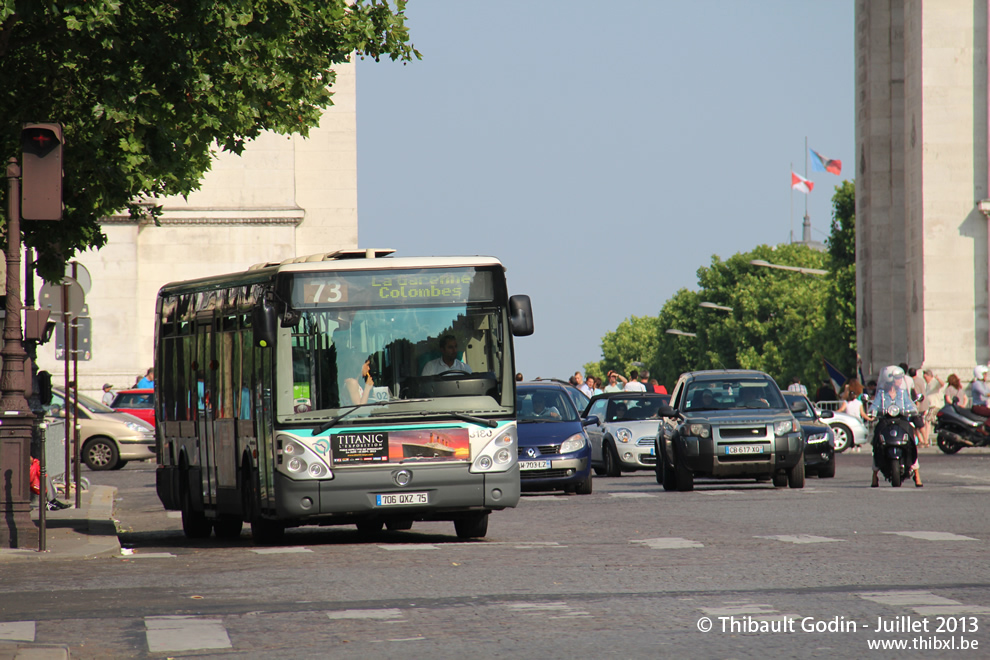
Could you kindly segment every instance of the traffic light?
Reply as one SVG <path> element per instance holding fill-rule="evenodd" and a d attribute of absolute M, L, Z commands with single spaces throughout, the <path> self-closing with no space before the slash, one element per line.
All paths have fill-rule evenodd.
<path fill-rule="evenodd" d="M 61 125 L 56 123 L 30 123 L 23 125 L 21 134 L 22 154 L 21 217 L 26 220 L 61 220 L 62 210 L 62 150 L 63 138 Z"/>

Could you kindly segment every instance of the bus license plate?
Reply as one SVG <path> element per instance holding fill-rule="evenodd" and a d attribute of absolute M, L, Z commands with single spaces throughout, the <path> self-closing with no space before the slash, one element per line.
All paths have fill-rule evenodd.
<path fill-rule="evenodd" d="M 422 505 L 428 504 L 428 494 L 424 492 L 408 493 L 380 494 L 376 495 L 376 506 Z"/>
<path fill-rule="evenodd" d="M 727 455 L 742 454 L 763 454 L 763 445 L 730 445 L 725 447 L 725 452 Z"/>
<path fill-rule="evenodd" d="M 529 470 L 550 469 L 551 465 L 549 460 L 539 460 L 535 461 L 519 461 L 519 466 L 520 470 Z"/>

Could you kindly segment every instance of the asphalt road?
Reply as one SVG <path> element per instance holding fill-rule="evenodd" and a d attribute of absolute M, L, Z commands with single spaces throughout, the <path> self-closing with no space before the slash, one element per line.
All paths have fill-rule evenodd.
<path fill-rule="evenodd" d="M 399 657 L 488 658 L 643 657 L 728 658 L 770 654 L 780 657 L 990 657 L 990 515 L 990 453 L 965 450 L 953 457 L 927 452 L 921 457 L 925 487 L 869 488 L 869 453 L 840 454 L 835 479 L 809 479 L 804 490 L 774 489 L 770 484 L 701 482 L 693 493 L 664 493 L 650 472 L 596 479 L 592 496 L 527 494 L 517 509 L 493 514 L 486 540 L 459 541 L 451 523 L 417 523 L 411 531 L 362 536 L 352 527 L 290 529 L 284 547 L 255 548 L 246 529 L 236 542 L 185 540 L 179 518 L 162 510 L 155 494 L 153 465 L 132 463 L 119 472 L 87 473 L 93 482 L 118 487 L 116 511 L 124 557 L 5 566 L 0 581 L 0 639 L 16 626 L 34 626 L 36 642 L 69 644 L 74 658 L 136 657 L 381 658 Z M 907 650 L 871 650 L 870 643 L 906 643 Z"/>

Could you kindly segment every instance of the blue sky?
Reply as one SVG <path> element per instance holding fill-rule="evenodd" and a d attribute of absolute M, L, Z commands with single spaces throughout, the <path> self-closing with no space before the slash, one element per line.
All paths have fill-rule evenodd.
<path fill-rule="evenodd" d="M 424 59 L 407 65 L 359 61 L 357 82 L 359 237 L 360 247 L 392 247 L 405 256 L 475 254 L 497 256 L 506 266 L 510 292 L 532 296 L 537 333 L 516 340 L 517 368 L 527 376 L 564 377 L 601 357 L 601 338 L 631 316 L 655 315 L 679 288 L 697 288 L 696 272 L 716 255 L 725 258 L 763 243 L 778 244 L 800 236 L 805 196 L 790 190 L 790 167 L 805 172 L 805 137 L 811 149 L 843 163 L 842 177 L 808 171 L 817 187 L 807 199 L 816 241 L 829 233 L 833 187 L 854 173 L 854 13 L 852 0 L 709 1 L 631 0 L 621 3 L 581 0 L 478 1 L 412 0 L 407 11 L 412 40 Z"/>

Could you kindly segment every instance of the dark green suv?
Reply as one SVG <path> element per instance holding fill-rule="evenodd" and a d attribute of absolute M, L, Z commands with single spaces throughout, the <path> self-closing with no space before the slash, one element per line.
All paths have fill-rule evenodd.
<path fill-rule="evenodd" d="M 775 487 L 803 488 L 805 479 L 802 430 L 792 412 L 801 412 L 805 404 L 797 403 L 789 407 L 775 381 L 765 373 L 749 370 L 692 371 L 681 375 L 672 393 L 671 405 L 662 407 L 656 450 L 658 458 L 656 469 L 657 480 L 667 490 L 691 491 L 695 478 L 732 479 L 753 478 L 759 481 L 772 481 Z"/>

